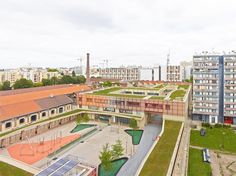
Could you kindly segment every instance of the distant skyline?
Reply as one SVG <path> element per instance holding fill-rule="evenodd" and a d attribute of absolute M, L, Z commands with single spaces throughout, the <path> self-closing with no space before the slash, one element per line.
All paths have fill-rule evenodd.
<path fill-rule="evenodd" d="M 79 65 L 78 57 L 85 60 L 87 51 L 91 54 L 91 65 L 101 65 L 103 59 L 109 59 L 108 66 L 135 65 L 139 65 L 150 66 L 156 64 L 165 65 L 168 51 L 170 51 L 170 64 L 177 64 L 181 61 L 190 61 L 195 52 L 199 53 L 202 51 L 226 51 L 236 50 L 236 13 L 235 9 L 236 5 L 236 1 L 232 0 L 200 0 L 196 1 L 190 0 L 178 0 L 174 1 L 168 0 L 121 0 L 117 1 L 113 0 L 88 0 L 84 1 L 72 0 L 68 1 L 62 0 L 5 0 L 0 2 L 0 68 L 14 68 L 27 66 L 42 67 L 71 67 Z"/>

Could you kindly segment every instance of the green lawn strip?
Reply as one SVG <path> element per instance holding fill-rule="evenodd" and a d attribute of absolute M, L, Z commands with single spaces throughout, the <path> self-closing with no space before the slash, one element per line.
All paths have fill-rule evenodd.
<path fill-rule="evenodd" d="M 166 84 L 163 84 L 156 86 L 155 89 L 159 90 L 167 86 Z"/>
<path fill-rule="evenodd" d="M 125 132 L 129 134 L 132 138 L 132 141 L 133 145 L 138 145 L 140 142 L 142 137 L 143 131 L 144 130 L 138 130 L 126 129 Z"/>
<path fill-rule="evenodd" d="M 153 96 L 150 98 L 148 99 L 157 100 L 164 100 L 165 98 L 166 97 Z"/>
<path fill-rule="evenodd" d="M 196 130 L 191 130 L 190 144 L 193 146 L 198 146 L 215 150 L 217 150 L 225 152 L 236 153 L 236 133 L 230 128 L 217 128 L 213 127 L 212 129 L 210 128 L 206 128 L 206 134 L 205 136 L 201 136 L 200 133 L 200 131 Z"/>
<path fill-rule="evenodd" d="M 144 166 L 141 171 L 140 176 L 154 176 L 152 175 L 159 176 L 165 176 L 167 173 L 168 169 L 176 143 L 179 133 L 181 126 L 181 122 L 171 121 L 165 121 L 165 127 L 164 132 L 162 136 L 148 158 L 144 165 Z"/>
<path fill-rule="evenodd" d="M 111 96 L 125 98 L 143 98 L 146 96 L 140 95 L 136 95 L 122 94 L 108 94 L 105 96 Z"/>
<path fill-rule="evenodd" d="M 108 171 L 105 170 L 102 166 L 103 165 L 99 165 L 98 172 L 98 176 L 116 176 L 119 171 L 126 162 L 127 162 L 128 158 L 124 157 L 125 158 L 122 158 L 115 160 L 112 161 L 112 169 Z"/>
<path fill-rule="evenodd" d="M 32 176 L 33 174 L 27 172 L 21 169 L 16 167 L 0 161 L 0 176 Z"/>
<path fill-rule="evenodd" d="M 75 128 L 70 132 L 73 133 L 74 133 L 82 130 L 88 128 L 96 126 L 95 124 L 77 124 Z"/>
<path fill-rule="evenodd" d="M 178 89 L 183 89 L 187 90 L 189 87 L 189 85 L 180 85 L 179 84 Z"/>
<path fill-rule="evenodd" d="M 44 122 L 59 118 L 65 116 L 71 115 L 77 113 L 81 111 L 87 111 L 85 110 L 77 109 L 75 110 L 61 114 L 54 117 L 43 120 L 41 120 L 35 123 L 29 124 L 31 125 L 26 125 L 22 127 L 18 128 L 14 130 L 11 130 L 11 131 L 0 134 L 0 138 L 1 137 L 6 135 L 17 131 L 31 126 Z"/>
<path fill-rule="evenodd" d="M 202 150 L 191 148 L 189 150 L 189 154 L 188 171 L 188 176 L 207 176 L 211 175 L 211 168 L 209 163 L 203 162 Z"/>
<path fill-rule="evenodd" d="M 106 89 L 93 92 L 92 94 L 99 95 L 106 95 L 110 93 L 111 92 L 117 91 L 123 89 L 120 87 L 112 87 L 114 88 L 110 88 Z"/>
<path fill-rule="evenodd" d="M 184 90 L 183 90 L 179 89 L 181 90 L 177 90 L 173 92 L 170 96 L 170 99 L 173 100 L 177 98 L 183 98 L 185 95 L 186 91 Z"/>

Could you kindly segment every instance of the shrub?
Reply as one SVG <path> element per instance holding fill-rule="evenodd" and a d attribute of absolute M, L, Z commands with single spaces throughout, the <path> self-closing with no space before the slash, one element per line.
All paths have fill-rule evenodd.
<path fill-rule="evenodd" d="M 202 127 L 209 127 L 207 128 L 211 127 L 210 123 L 202 123 Z"/>
<path fill-rule="evenodd" d="M 215 124 L 215 126 L 213 127 L 218 128 L 222 128 L 224 126 L 221 124 Z"/>

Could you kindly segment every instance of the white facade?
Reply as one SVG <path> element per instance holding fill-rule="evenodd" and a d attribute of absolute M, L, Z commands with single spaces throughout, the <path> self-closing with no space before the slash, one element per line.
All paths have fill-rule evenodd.
<path fill-rule="evenodd" d="M 161 79 L 160 68 L 162 67 L 158 66 L 156 67 L 140 68 L 139 71 L 139 80 L 143 80 L 156 81 L 160 81 Z"/>

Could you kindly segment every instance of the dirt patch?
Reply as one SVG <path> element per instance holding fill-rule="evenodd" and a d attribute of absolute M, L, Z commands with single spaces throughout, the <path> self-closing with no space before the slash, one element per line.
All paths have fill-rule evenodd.
<path fill-rule="evenodd" d="M 210 152 L 211 158 L 211 162 L 212 172 L 214 176 L 235 176 L 236 174 L 236 155 L 225 154 L 217 152 L 211 151 Z"/>

